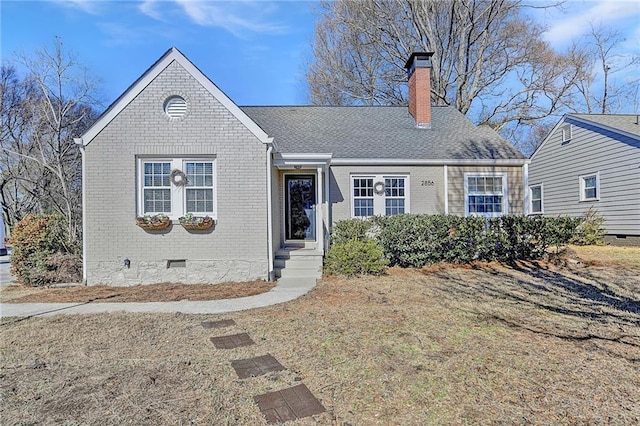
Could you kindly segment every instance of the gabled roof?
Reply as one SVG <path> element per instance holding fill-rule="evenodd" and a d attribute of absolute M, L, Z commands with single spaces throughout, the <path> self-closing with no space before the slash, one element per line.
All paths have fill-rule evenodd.
<path fill-rule="evenodd" d="M 164 54 L 146 71 L 118 98 L 110 105 L 107 109 L 82 136 L 77 142 L 86 146 L 137 96 L 164 70 L 173 62 L 177 62 L 224 106 L 260 140 L 264 143 L 271 143 L 271 138 L 254 122 L 223 92 L 205 75 L 176 48 L 172 47 Z"/>
<path fill-rule="evenodd" d="M 274 139 L 280 153 L 331 153 L 334 164 L 336 159 L 397 160 L 427 160 L 449 163 L 456 159 L 461 163 L 474 160 L 488 164 L 507 162 L 525 163 L 525 156 L 491 129 L 483 126 L 479 127 L 470 122 L 462 113 L 451 107 L 432 107 L 432 129 L 418 129 L 406 106 L 359 106 L 341 107 L 319 106 L 249 106 L 240 108 Z"/>
<path fill-rule="evenodd" d="M 622 114 L 570 114 L 569 117 L 584 121 L 615 132 L 621 133 L 625 133 L 631 136 L 640 136 L 640 118 L 638 115 Z"/>
<path fill-rule="evenodd" d="M 596 127 L 636 139 L 640 139 L 640 116 L 632 114 L 566 114 L 555 125 L 531 156 L 532 160 L 556 131 L 560 127 L 566 122 L 575 122 L 582 123 Z"/>

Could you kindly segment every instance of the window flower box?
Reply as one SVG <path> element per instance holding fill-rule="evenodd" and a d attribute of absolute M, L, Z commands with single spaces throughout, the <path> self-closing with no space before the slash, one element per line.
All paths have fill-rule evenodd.
<path fill-rule="evenodd" d="M 195 216 L 191 213 L 189 213 L 184 216 L 180 217 L 179 220 L 180 224 L 187 230 L 206 230 L 211 228 L 214 222 L 212 218 L 208 216 Z"/>
<path fill-rule="evenodd" d="M 136 224 L 143 229 L 148 230 L 163 230 L 169 227 L 171 223 L 170 218 L 163 214 L 159 214 L 155 215 L 150 215 L 140 216 L 136 218 Z"/>

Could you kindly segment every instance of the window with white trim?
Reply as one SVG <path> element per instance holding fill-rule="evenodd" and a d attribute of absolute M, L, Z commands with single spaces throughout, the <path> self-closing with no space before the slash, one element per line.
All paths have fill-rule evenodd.
<path fill-rule="evenodd" d="M 592 174 L 579 176 L 580 190 L 580 201 L 595 201 L 599 199 L 600 192 L 599 187 L 599 172 Z"/>
<path fill-rule="evenodd" d="M 405 175 L 396 176 L 394 175 L 365 175 L 361 176 L 351 176 L 352 212 L 352 217 L 368 217 L 376 215 L 396 215 L 409 213 L 409 177 Z"/>
<path fill-rule="evenodd" d="M 215 218 L 216 214 L 215 179 L 215 161 L 211 159 L 191 159 L 178 158 L 174 159 L 139 159 L 139 184 L 138 215 L 150 215 L 162 213 L 174 219 L 189 213 L 202 216 L 207 215 Z"/>
<path fill-rule="evenodd" d="M 499 173 L 465 173 L 464 177 L 465 201 L 465 216 L 472 216 L 497 217 L 508 213 L 508 204 L 506 175 Z"/>
<path fill-rule="evenodd" d="M 542 200 L 543 194 L 543 190 L 542 183 L 538 185 L 533 185 L 529 187 L 530 195 L 530 214 L 543 214 L 543 204 Z"/>
<path fill-rule="evenodd" d="M 562 137 L 562 141 L 563 143 L 567 143 L 571 141 L 572 137 L 572 128 L 571 124 L 564 124 L 561 129 Z"/>

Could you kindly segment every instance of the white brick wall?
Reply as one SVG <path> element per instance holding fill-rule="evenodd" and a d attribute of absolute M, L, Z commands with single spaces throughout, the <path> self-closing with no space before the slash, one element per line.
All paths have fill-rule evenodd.
<path fill-rule="evenodd" d="M 124 285 L 168 281 L 197 282 L 219 282 L 242 279 L 268 278 L 266 174 L 266 147 L 177 63 L 173 62 L 152 82 L 86 147 L 85 168 L 87 239 L 86 255 L 88 284 Z M 176 156 L 207 155 L 216 156 L 217 179 L 218 222 L 211 233 L 199 234 L 189 233 L 176 223 L 167 233 L 149 233 L 136 226 L 136 155 Z M 165 98 L 177 93 L 186 98 L 189 106 L 187 116 L 180 120 L 169 120 L 163 112 Z M 186 259 L 187 267 L 180 270 L 166 268 L 167 259 Z M 131 269 L 125 269 L 122 261 L 126 258 L 131 259 Z"/>

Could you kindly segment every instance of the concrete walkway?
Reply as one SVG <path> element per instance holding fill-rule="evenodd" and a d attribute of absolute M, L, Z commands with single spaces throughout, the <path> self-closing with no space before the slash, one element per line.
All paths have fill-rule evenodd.
<path fill-rule="evenodd" d="M 207 301 L 152 302 L 138 303 L 98 303 L 94 302 L 82 303 L 34 303 L 14 304 L 6 303 L 0 304 L 0 317 L 18 317 L 47 316 L 59 314 L 79 314 L 113 312 L 164 313 L 174 313 L 179 312 L 187 314 L 214 314 L 239 311 L 268 306 L 293 300 L 305 294 L 315 286 L 316 280 L 312 278 L 281 278 L 273 289 L 268 292 L 253 296 L 241 298 Z"/>

